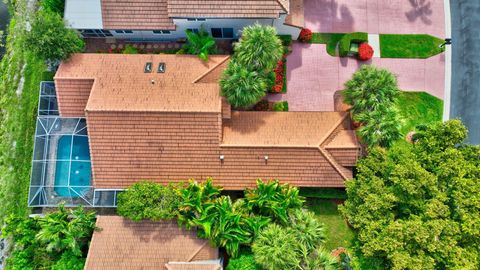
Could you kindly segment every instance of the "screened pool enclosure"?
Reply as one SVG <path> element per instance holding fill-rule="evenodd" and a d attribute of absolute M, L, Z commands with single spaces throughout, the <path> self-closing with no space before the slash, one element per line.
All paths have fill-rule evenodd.
<path fill-rule="evenodd" d="M 92 184 L 92 175 L 86 118 L 65 118 L 59 116 L 57 101 L 53 82 L 42 82 L 40 88 L 39 107 L 36 128 L 29 197 L 29 206 L 55 206 L 62 202 L 68 206 L 84 205 L 88 206 L 111 207 L 116 206 L 116 195 L 121 190 L 113 190 L 93 189 Z"/>

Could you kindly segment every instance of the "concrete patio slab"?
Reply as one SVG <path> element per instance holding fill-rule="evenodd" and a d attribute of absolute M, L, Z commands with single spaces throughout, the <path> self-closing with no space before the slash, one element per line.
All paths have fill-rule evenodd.
<path fill-rule="evenodd" d="M 334 107 L 333 94 L 338 90 L 342 90 L 344 84 L 361 65 L 370 64 L 388 69 L 397 76 L 400 89 L 407 91 L 425 91 L 437 97 L 442 99 L 444 95 L 444 78 L 445 74 L 444 65 L 445 59 L 443 54 L 426 59 L 406 59 L 374 58 L 368 62 L 360 62 L 353 58 L 344 58 L 332 57 L 326 53 L 326 44 L 311 44 L 293 43 L 293 51 L 287 58 L 287 94 L 275 94 L 269 95 L 271 101 L 285 100 L 289 101 L 289 111 L 333 111 Z"/>
<path fill-rule="evenodd" d="M 445 34 L 444 27 L 444 2 L 439 0 L 329 0 L 304 0 L 304 14 L 305 26 L 315 32 L 348 32 L 361 31 L 373 34 L 383 33 L 402 34 L 430 34 L 438 37 L 443 38 Z"/>

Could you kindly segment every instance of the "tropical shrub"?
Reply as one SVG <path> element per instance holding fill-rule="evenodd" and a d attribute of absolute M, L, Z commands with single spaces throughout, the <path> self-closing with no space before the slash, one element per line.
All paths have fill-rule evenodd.
<path fill-rule="evenodd" d="M 267 82 L 263 74 L 250 69 L 244 65 L 241 64 L 234 59 L 232 59 L 225 71 L 220 82 L 222 96 L 224 96 L 233 107 L 247 107 L 256 103 L 266 95 L 266 90 Z"/>
<path fill-rule="evenodd" d="M 292 36 L 290 35 L 278 35 L 278 37 L 281 41 L 283 46 L 290 46 L 292 43 Z"/>
<path fill-rule="evenodd" d="M 2 236 L 6 238 L 10 237 L 14 243 L 13 249 L 6 262 L 6 269 L 83 269 L 83 264 L 87 254 L 88 244 L 95 229 L 95 212 L 86 213 L 81 207 L 73 210 L 67 210 L 60 204 L 58 210 L 47 214 L 43 217 L 36 217 L 34 218 L 10 216 L 6 221 L 6 225 L 2 228 Z"/>
<path fill-rule="evenodd" d="M 277 65 L 274 70 L 275 80 L 273 85 L 269 87 L 271 93 L 278 93 L 285 92 L 286 80 L 286 59 L 285 57 L 283 58 L 277 62 Z"/>
<path fill-rule="evenodd" d="M 66 28 L 61 15 L 48 10 L 39 10 L 36 14 L 33 20 L 30 31 L 26 32 L 25 40 L 22 42 L 27 50 L 31 51 L 45 60 L 63 60 L 68 58 L 71 54 L 82 51 L 84 47 L 84 43 L 77 32 L 71 29 Z"/>
<path fill-rule="evenodd" d="M 275 111 L 288 111 L 288 101 L 282 101 L 274 103 L 272 108 L 274 112 Z"/>
<path fill-rule="evenodd" d="M 41 3 L 41 5 L 43 9 L 51 11 L 61 15 L 63 17 L 65 5 L 65 0 L 42 0 Z"/>
<path fill-rule="evenodd" d="M 196 55 L 204 61 L 208 61 L 209 55 L 216 52 L 216 44 L 214 39 L 209 34 L 209 33 L 202 29 L 197 33 L 195 33 L 189 30 L 186 31 L 187 42 L 182 48 L 185 53 L 190 54 Z"/>
<path fill-rule="evenodd" d="M 364 65 L 358 71 L 354 73 L 352 79 L 345 83 L 345 89 L 342 93 L 345 103 L 351 105 L 351 111 L 354 120 L 359 122 L 363 126 L 359 131 L 360 136 L 364 142 L 369 146 L 377 146 L 388 147 L 395 141 L 400 138 L 400 130 L 401 124 L 398 118 L 398 114 L 394 108 L 400 92 L 397 85 L 396 77 L 385 69 L 377 69 L 376 67 Z"/>
<path fill-rule="evenodd" d="M 358 230 L 359 245 L 355 246 L 356 252 L 361 253 L 370 265 L 381 265 L 388 269 L 478 269 L 480 265 L 480 226 L 480 186 L 477 181 L 480 177 L 480 147 L 463 144 L 467 131 L 458 119 L 442 123 L 436 123 L 421 131 L 415 143 L 394 147 L 388 150 L 376 148 L 371 149 L 367 157 L 359 161 L 357 168 L 358 173 L 354 179 L 345 183 L 348 197 L 341 209 L 351 226 Z"/>
<path fill-rule="evenodd" d="M 256 183 L 256 188 L 252 189 L 245 189 L 245 207 L 254 214 L 269 217 L 275 221 L 279 221 L 285 224 L 288 222 L 288 211 L 301 208 L 304 202 L 304 198 L 300 196 L 297 188 L 287 184 L 280 184 L 278 180 L 272 180 L 264 182 L 259 178 Z"/>
<path fill-rule="evenodd" d="M 284 51 L 282 43 L 278 37 L 275 28 L 271 26 L 266 26 L 258 24 L 252 25 L 244 28 L 239 42 L 234 45 L 234 56 L 238 63 L 243 66 L 252 70 L 254 70 L 261 74 L 271 71 L 282 57 Z"/>
<path fill-rule="evenodd" d="M 133 45 L 128 44 L 124 47 L 126 48 L 121 52 L 124 54 L 138 54 L 139 52 L 138 48 L 131 46 Z"/>
<path fill-rule="evenodd" d="M 308 43 L 311 41 L 313 34 L 311 30 L 307 28 L 303 28 L 300 33 L 298 38 L 301 42 Z"/>
<path fill-rule="evenodd" d="M 152 220 L 171 219 L 176 217 L 180 199 L 176 192 L 175 187 L 171 184 L 167 186 L 147 181 L 142 181 L 136 183 L 122 193 L 118 194 L 117 213 L 134 221 L 139 221 L 147 219 Z"/>
<path fill-rule="evenodd" d="M 242 253 L 236 258 L 231 258 L 227 266 L 226 270 L 263 270 L 260 266 L 256 264 L 253 253 L 249 252 L 250 253 Z"/>
<path fill-rule="evenodd" d="M 356 43 L 360 44 L 361 43 L 368 42 L 368 33 L 362 32 L 352 32 L 354 33 L 349 33 L 342 36 L 338 44 L 339 52 L 340 57 L 344 57 L 348 55 L 350 51 L 350 47 L 352 43 Z"/>
<path fill-rule="evenodd" d="M 365 43 L 361 43 L 358 50 L 358 59 L 362 61 L 367 61 L 371 59 L 373 57 L 374 51 L 373 49 L 368 43 L 364 42 Z"/>

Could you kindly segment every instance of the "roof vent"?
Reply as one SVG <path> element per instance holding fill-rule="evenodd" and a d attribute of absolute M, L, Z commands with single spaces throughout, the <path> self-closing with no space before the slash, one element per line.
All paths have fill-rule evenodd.
<path fill-rule="evenodd" d="M 145 65 L 144 69 L 144 73 L 151 73 L 152 71 L 152 62 L 147 62 Z"/>
<path fill-rule="evenodd" d="M 165 73 L 166 68 L 166 64 L 164 62 L 160 62 L 157 70 L 157 73 Z"/>

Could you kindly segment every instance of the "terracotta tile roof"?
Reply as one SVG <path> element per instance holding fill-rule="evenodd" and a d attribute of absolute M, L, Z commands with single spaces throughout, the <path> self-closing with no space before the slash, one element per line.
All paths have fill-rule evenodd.
<path fill-rule="evenodd" d="M 168 13 L 170 17 L 200 17 L 207 18 L 211 17 L 218 18 L 218 17 L 225 18 L 278 18 L 281 13 L 287 13 L 286 7 L 285 7 L 289 0 L 208 0 L 168 0 Z"/>
<path fill-rule="evenodd" d="M 167 0 L 101 0 L 103 27 L 105 29 L 119 29 L 142 30 L 175 30 L 175 26 L 172 19 L 168 17 Z"/>
<path fill-rule="evenodd" d="M 221 267 L 218 263 L 214 264 L 207 264 L 191 263 L 187 264 L 185 263 L 170 263 L 165 266 L 169 270 L 219 270 L 222 268 Z"/>
<path fill-rule="evenodd" d="M 336 135 L 332 137 L 332 140 L 324 147 L 327 148 L 358 148 L 359 144 L 357 139 L 355 135 L 355 131 L 351 130 L 342 130 L 335 134 Z"/>
<path fill-rule="evenodd" d="M 181 261 L 188 262 L 198 260 L 216 260 L 218 257 L 218 249 L 210 247 L 207 240 L 197 238 L 195 231 L 187 231 L 179 228 L 175 221 L 167 221 L 153 222 L 149 221 L 135 222 L 128 220 L 118 216 L 97 216 L 97 227 L 102 228 L 94 233 L 91 242 L 85 266 L 85 270 L 93 270 L 142 269 L 146 270 L 151 269 L 168 269 L 165 265 L 171 261 Z"/>
<path fill-rule="evenodd" d="M 232 112 L 231 121 L 224 121 L 222 146 L 287 146 L 310 147 L 318 147 L 332 132 L 339 124 L 347 114 L 338 112 L 237 112 Z"/>
<path fill-rule="evenodd" d="M 55 83 L 56 85 L 57 97 L 60 115 L 63 117 L 85 117 L 85 109 L 90 93 L 93 83 L 93 79 L 58 79 Z"/>
<path fill-rule="evenodd" d="M 72 56 L 70 60 L 61 64 L 55 76 L 56 81 L 71 79 L 93 79 L 94 81 L 86 109 L 90 111 L 163 111 L 174 112 L 178 111 L 201 112 L 221 112 L 221 107 L 218 83 L 192 83 L 198 77 L 225 60 L 226 56 L 211 56 L 209 62 L 205 63 L 197 57 L 192 55 L 137 55 L 115 54 L 77 54 Z M 151 62 L 154 70 L 150 73 L 143 73 L 146 62 Z M 157 73 L 157 69 L 160 62 L 166 63 L 166 73 Z M 61 84 L 60 86 L 59 91 L 64 91 Z"/>

